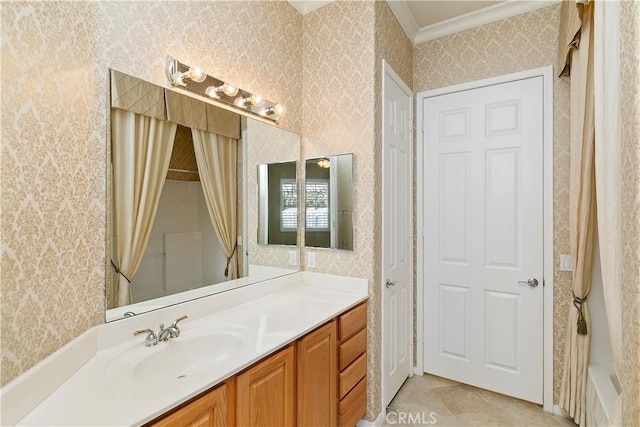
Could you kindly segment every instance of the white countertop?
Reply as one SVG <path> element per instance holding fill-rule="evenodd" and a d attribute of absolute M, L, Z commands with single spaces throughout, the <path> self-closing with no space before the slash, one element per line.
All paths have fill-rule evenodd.
<path fill-rule="evenodd" d="M 366 299 L 367 295 L 366 280 L 302 272 L 280 279 L 275 279 L 136 317 L 98 326 L 96 353 L 39 403 L 35 403 L 33 408 L 16 425 L 81 426 L 103 425 L 114 426 L 139 425 L 151 420 L 217 384 L 300 337 Z M 127 358 L 145 354 L 151 354 L 173 344 L 171 340 L 152 347 L 144 347 L 144 335 L 133 337 L 131 331 L 147 327 L 156 330 L 155 324 L 160 318 L 166 324 L 185 313 L 190 318 L 180 323 L 181 335 L 173 340 L 192 340 L 211 330 L 235 331 L 243 337 L 243 346 L 233 351 L 233 356 L 180 378 L 142 380 L 135 378 L 131 369 L 127 369 Z M 25 380 L 34 383 L 39 375 L 30 372 Z M 53 368 L 44 366 L 40 377 Z M 58 355 L 58 359 L 50 362 L 60 364 L 62 355 Z M 3 391 L 3 411 L 7 393 Z M 27 395 L 24 384 L 21 396 Z M 48 381 L 43 376 L 40 381 Z"/>

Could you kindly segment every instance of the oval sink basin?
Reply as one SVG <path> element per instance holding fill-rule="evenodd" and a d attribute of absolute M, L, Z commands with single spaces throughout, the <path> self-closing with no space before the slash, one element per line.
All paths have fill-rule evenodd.
<path fill-rule="evenodd" d="M 242 347 L 243 341 L 240 337 L 229 333 L 218 333 L 190 338 L 182 336 L 157 345 L 157 351 L 137 363 L 133 368 L 133 376 L 137 379 L 145 381 L 164 381 L 181 378 L 207 370 L 229 358 L 233 357 L 236 351 Z"/>
<path fill-rule="evenodd" d="M 198 330 L 183 331 L 180 336 L 158 344 L 152 347 L 145 347 L 143 343 L 129 348 L 118 355 L 106 366 L 105 373 L 106 377 L 127 377 L 135 380 L 149 382 L 159 382 L 175 380 L 204 372 L 222 364 L 238 355 L 249 343 L 246 329 L 236 330 L 232 328 L 228 330 L 223 329 L 198 331 Z"/>

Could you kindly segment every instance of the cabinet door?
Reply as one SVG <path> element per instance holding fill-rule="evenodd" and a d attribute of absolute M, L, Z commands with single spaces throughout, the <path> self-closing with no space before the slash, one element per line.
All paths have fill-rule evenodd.
<path fill-rule="evenodd" d="M 236 381 L 236 421 L 238 426 L 276 426 L 280 427 L 295 426 L 296 422 L 295 401 L 295 356 L 294 347 L 291 346 L 254 365 L 246 371 L 238 375 Z"/>
<path fill-rule="evenodd" d="M 307 426 L 335 426 L 337 422 L 337 332 L 335 320 L 305 336 L 297 343 L 298 375 L 297 391 L 298 399 L 298 425 L 302 427 Z"/>
<path fill-rule="evenodd" d="M 175 427 L 222 427 L 228 425 L 227 410 L 227 384 L 220 386 L 187 404 L 181 408 L 157 421 L 150 424 L 155 427 L 166 427 L 170 426 Z"/>

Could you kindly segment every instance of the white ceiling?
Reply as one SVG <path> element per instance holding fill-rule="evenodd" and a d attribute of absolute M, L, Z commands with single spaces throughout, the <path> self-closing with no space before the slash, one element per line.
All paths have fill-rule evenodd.
<path fill-rule="evenodd" d="M 472 1 L 464 0 L 386 0 L 410 40 L 416 44 L 457 32 L 489 23 L 527 12 L 559 2 L 561 0 L 476 0 Z M 331 0 L 287 0 L 303 14 L 309 13 L 333 1 Z"/>
<path fill-rule="evenodd" d="M 463 1 L 449 0 L 417 1 L 413 1 L 405 1 L 409 8 L 419 28 L 421 28 L 477 11 L 481 9 L 501 3 L 505 1 Z"/>

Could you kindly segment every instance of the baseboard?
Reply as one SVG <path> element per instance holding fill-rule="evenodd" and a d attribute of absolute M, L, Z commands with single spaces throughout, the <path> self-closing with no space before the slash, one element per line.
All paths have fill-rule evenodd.
<path fill-rule="evenodd" d="M 553 414 L 556 415 L 571 419 L 571 417 L 558 405 L 554 405 L 553 408 Z"/>
<path fill-rule="evenodd" d="M 373 423 L 368 421 L 364 419 L 362 419 L 357 423 L 356 427 L 381 427 L 383 424 L 385 417 L 385 410 L 383 410 L 376 419 Z"/>

